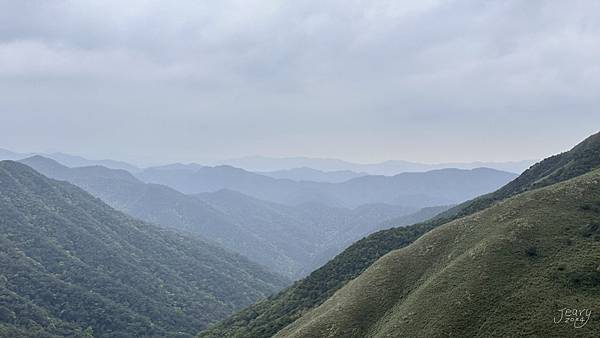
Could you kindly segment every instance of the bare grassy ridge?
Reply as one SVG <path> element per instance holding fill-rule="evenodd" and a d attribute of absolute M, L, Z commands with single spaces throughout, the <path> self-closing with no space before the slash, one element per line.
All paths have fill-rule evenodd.
<path fill-rule="evenodd" d="M 320 306 L 278 333 L 277 337 L 339 337 L 462 336 L 595 336 L 600 329 L 600 169 L 589 174 L 561 183 L 513 197 L 483 211 L 436 228 L 405 248 L 387 254 Z M 583 328 L 575 329 L 572 324 L 554 323 L 554 318 L 560 318 L 558 310 L 563 308 L 592 309 L 592 316 Z"/>

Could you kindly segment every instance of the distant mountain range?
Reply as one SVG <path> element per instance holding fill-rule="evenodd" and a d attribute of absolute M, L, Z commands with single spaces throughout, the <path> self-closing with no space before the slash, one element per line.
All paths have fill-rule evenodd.
<path fill-rule="evenodd" d="M 187 194 L 217 191 L 223 189 L 234 190 L 263 200 L 290 205 L 296 205 L 304 203 L 318 203 L 335 207 L 353 208 L 366 204 L 376 204 L 381 203 L 419 208 L 438 205 L 454 204 L 494 190 L 516 177 L 516 174 L 485 168 L 479 168 L 470 170 L 452 169 L 443 169 L 420 173 L 405 173 L 392 176 L 363 176 L 340 183 L 324 183 L 304 181 L 300 182 L 288 179 L 277 179 L 229 166 L 219 166 L 215 167 L 200 167 L 193 170 L 171 169 L 163 167 L 145 169 L 135 175 L 144 182 L 166 185 Z"/>
<path fill-rule="evenodd" d="M 201 163 L 177 163 L 154 166 L 146 169 L 171 169 L 196 170 L 206 166 L 228 165 L 275 178 L 291 179 L 297 181 L 309 181 L 338 183 L 353 178 L 366 175 L 379 175 L 392 176 L 406 172 L 420 172 L 450 168 L 463 169 L 488 168 L 515 173 L 519 174 L 531 166 L 536 160 L 530 160 L 499 162 L 486 162 L 482 161 L 470 162 L 460 162 L 429 164 L 399 160 L 392 160 L 378 163 L 366 164 L 355 163 L 336 159 L 301 157 L 279 158 L 259 156 L 254 156 L 226 160 L 212 161 Z M 56 160 L 66 166 L 73 167 L 100 165 L 114 169 L 123 169 L 134 173 L 139 171 L 140 167 L 126 162 L 113 160 L 91 160 L 83 157 L 59 152 L 45 153 L 19 153 L 0 148 L 0 159 L 13 160 L 18 160 L 35 155 L 39 155 Z"/>
<path fill-rule="evenodd" d="M 334 171 L 352 171 L 356 173 L 366 173 L 372 175 L 382 175 L 391 176 L 405 172 L 420 172 L 446 168 L 471 169 L 485 167 L 519 174 L 536 162 L 535 160 L 529 160 L 502 162 L 472 162 L 462 163 L 458 162 L 452 163 L 429 164 L 398 160 L 392 160 L 378 163 L 368 164 L 364 164 L 354 163 L 337 159 L 301 157 L 278 158 L 259 156 L 252 156 L 219 161 L 214 164 L 223 164 L 245 169 L 249 171 L 260 172 L 266 172 L 286 170 L 301 168 L 311 168 L 316 170 L 329 172 Z"/>
<path fill-rule="evenodd" d="M 115 210 L 76 186 L 47 178 L 25 165 L 11 161 L 0 161 L 0 337 L 191 337 L 200 330 L 240 308 L 256 301 L 287 285 L 289 281 L 240 256 L 221 249 L 194 236 L 163 229 L 135 219 Z"/>

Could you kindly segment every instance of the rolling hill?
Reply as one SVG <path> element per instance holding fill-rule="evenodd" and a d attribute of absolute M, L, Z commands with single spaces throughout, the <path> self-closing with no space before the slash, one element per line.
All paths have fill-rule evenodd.
<path fill-rule="evenodd" d="M 583 176 L 511 197 L 483 211 L 445 224 L 429 232 L 410 245 L 381 257 L 357 278 L 350 282 L 324 303 L 279 332 L 275 337 L 348 337 L 485 336 L 595 336 L 600 330 L 600 316 L 596 311 L 600 305 L 600 169 Z M 584 320 L 580 322 L 566 322 L 559 311 L 566 308 L 592 311 L 570 317 Z"/>
<path fill-rule="evenodd" d="M 0 332 L 1 337 L 109 336 L 113 337 L 150 336 L 189 336 L 238 309 L 270 294 L 287 284 L 287 280 L 238 255 L 230 253 L 192 236 L 162 229 L 135 219 L 115 210 L 74 185 L 46 178 L 26 165 L 10 161 L 1 161 L 0 166 Z"/>
<path fill-rule="evenodd" d="M 569 151 L 554 156 L 537 163 L 514 180 L 495 192 L 461 204 L 437 216 L 432 220 L 405 227 L 400 227 L 377 232 L 353 244 L 326 264 L 295 284 L 276 295 L 249 307 L 202 333 L 202 337 L 220 337 L 224 336 L 241 337 L 270 337 L 299 318 L 308 311 L 324 302 L 349 281 L 357 277 L 374 262 L 385 254 L 408 245 L 430 230 L 456 219 L 476 213 L 506 198 L 531 189 L 545 186 L 572 178 L 600 167 L 600 132 L 591 136 Z"/>

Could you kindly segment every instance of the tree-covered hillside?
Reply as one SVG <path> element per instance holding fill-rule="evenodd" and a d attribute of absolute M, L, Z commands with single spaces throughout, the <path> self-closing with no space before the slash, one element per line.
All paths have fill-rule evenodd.
<path fill-rule="evenodd" d="M 379 258 L 393 250 L 407 246 L 428 231 L 451 221 L 484 209 L 506 198 L 535 187 L 540 187 L 581 175 L 600 166 L 600 133 L 593 135 L 569 151 L 549 158 L 533 166 L 509 184 L 495 192 L 461 204 L 429 221 L 406 227 L 401 227 L 380 231 L 356 242 L 323 266 L 312 273 L 307 277 L 276 295 L 248 307 L 199 335 L 205 337 L 269 337 L 302 316 L 306 312 L 321 304 L 349 281 L 355 278 Z"/>
<path fill-rule="evenodd" d="M 109 337 L 142 337 L 189 336 L 238 309 L 268 295 L 286 285 L 287 281 L 240 256 L 216 247 L 194 237 L 159 228 L 153 225 L 139 221 L 117 211 L 75 186 L 46 178 L 25 165 L 10 161 L 1 161 L 0 166 L 0 337 L 86 336 Z"/>

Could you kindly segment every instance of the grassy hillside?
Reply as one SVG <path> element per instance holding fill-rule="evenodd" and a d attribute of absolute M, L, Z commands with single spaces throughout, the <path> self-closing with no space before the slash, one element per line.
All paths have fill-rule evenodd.
<path fill-rule="evenodd" d="M 202 333 L 201 336 L 210 337 L 269 337 L 297 319 L 303 314 L 323 302 L 349 281 L 355 278 L 379 258 L 393 250 L 407 246 L 428 231 L 451 221 L 484 209 L 508 197 L 529 189 L 533 186 L 539 187 L 577 176 L 600 166 L 600 132 L 590 137 L 569 151 L 549 158 L 533 166 L 516 179 L 498 191 L 459 205 L 429 221 L 406 227 L 401 227 L 380 231 L 356 242 L 323 266 L 312 273 L 307 277 L 276 295 L 249 307 Z"/>
<path fill-rule="evenodd" d="M 145 336 L 189 336 L 238 309 L 268 295 L 286 285 L 287 281 L 240 256 L 225 251 L 191 236 L 186 236 L 139 221 L 117 211 L 75 186 L 46 178 L 25 165 L 16 162 L 2 161 L 0 167 L 0 337 L 36 336 L 75 336 L 86 335 L 120 337 Z"/>
<path fill-rule="evenodd" d="M 525 336 L 593 336 L 600 332 L 600 232 L 600 169 L 580 177 L 510 198 L 483 211 L 443 225 L 426 234 L 412 244 L 383 256 L 357 278 L 349 283 L 324 303 L 278 333 L 276 337 L 354 337 Z M 559 309 L 590 309 L 591 316 L 583 328 L 575 328 L 573 323 L 553 323 L 554 318 L 560 319 Z"/>

